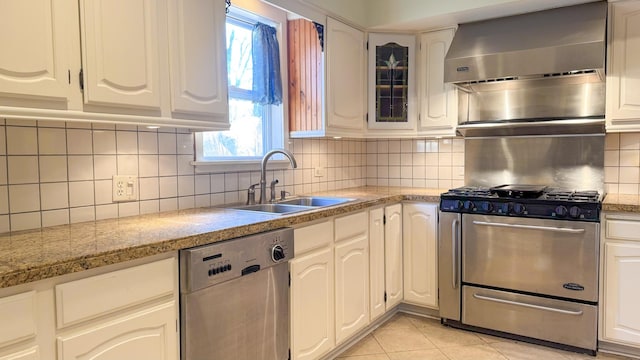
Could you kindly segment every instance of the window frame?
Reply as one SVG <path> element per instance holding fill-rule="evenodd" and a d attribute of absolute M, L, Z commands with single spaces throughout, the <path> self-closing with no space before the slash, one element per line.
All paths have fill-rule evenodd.
<path fill-rule="evenodd" d="M 276 148 L 289 148 L 288 110 L 288 94 L 286 88 L 288 81 L 286 68 L 282 68 L 281 73 L 283 88 L 283 100 L 281 105 L 264 105 L 265 114 L 263 118 L 263 149 L 264 153 Z M 252 1 L 243 1 L 249 10 L 240 8 L 234 3 L 227 16 L 238 22 L 261 22 L 276 28 L 280 50 L 280 61 L 281 67 L 286 66 L 287 62 L 286 14 L 280 10 L 262 3 L 258 5 L 251 4 Z M 236 171 L 259 171 L 262 157 L 229 157 L 212 159 L 203 157 L 203 132 L 195 132 L 195 159 L 192 163 L 197 173 L 215 173 Z M 278 154 L 269 162 L 269 169 L 286 169 L 289 165 L 289 161 Z M 230 95 L 233 91 L 246 92 L 246 90 L 229 88 Z M 273 146 L 280 142 L 282 146 Z M 267 133 L 271 136 L 264 137 Z"/>

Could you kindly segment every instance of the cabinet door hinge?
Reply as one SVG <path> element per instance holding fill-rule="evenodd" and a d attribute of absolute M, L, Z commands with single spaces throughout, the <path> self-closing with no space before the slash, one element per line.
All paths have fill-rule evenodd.
<path fill-rule="evenodd" d="M 84 90 L 84 82 L 83 73 L 83 69 L 81 69 L 79 73 L 79 85 L 81 90 Z"/>
<path fill-rule="evenodd" d="M 384 295 L 384 301 L 386 304 L 387 300 L 387 293 L 385 290 Z"/>
<path fill-rule="evenodd" d="M 368 118 L 369 120 L 368 112 L 365 116 L 365 120 L 368 124 Z"/>
<path fill-rule="evenodd" d="M 288 286 L 291 287 L 291 274 L 289 271 L 288 276 Z"/>
<path fill-rule="evenodd" d="M 71 73 L 69 68 L 68 73 L 68 84 L 71 84 Z"/>
<path fill-rule="evenodd" d="M 366 45 L 366 50 L 369 50 L 369 43 L 367 40 Z"/>
<path fill-rule="evenodd" d="M 386 225 L 386 215 L 383 215 L 383 225 Z"/>

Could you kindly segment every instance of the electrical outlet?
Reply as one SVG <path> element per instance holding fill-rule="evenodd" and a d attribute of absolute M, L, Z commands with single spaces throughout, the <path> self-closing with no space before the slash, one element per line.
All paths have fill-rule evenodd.
<path fill-rule="evenodd" d="M 316 167 L 314 170 L 314 176 L 317 177 L 324 177 L 326 174 L 326 169 L 322 167 Z"/>
<path fill-rule="evenodd" d="M 131 175 L 113 175 L 113 202 L 118 202 L 138 200 L 138 180 L 137 176 Z"/>

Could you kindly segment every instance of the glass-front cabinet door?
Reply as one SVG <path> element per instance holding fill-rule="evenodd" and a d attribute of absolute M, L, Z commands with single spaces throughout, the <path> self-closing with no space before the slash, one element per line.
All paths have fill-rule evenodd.
<path fill-rule="evenodd" d="M 415 93 L 415 36 L 411 35 L 385 34 L 369 34 L 369 94 L 368 127 L 372 129 L 414 129 L 416 123 L 417 105 Z"/>

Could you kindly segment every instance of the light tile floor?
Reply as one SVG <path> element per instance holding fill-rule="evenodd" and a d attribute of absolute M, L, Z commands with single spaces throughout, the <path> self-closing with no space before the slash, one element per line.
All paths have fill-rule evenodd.
<path fill-rule="evenodd" d="M 399 313 L 362 340 L 340 355 L 339 360 L 587 360 L 591 359 L 606 360 L 621 360 L 630 358 L 601 353 L 594 357 L 515 341 L 442 326 L 438 320 L 425 318 Z"/>

